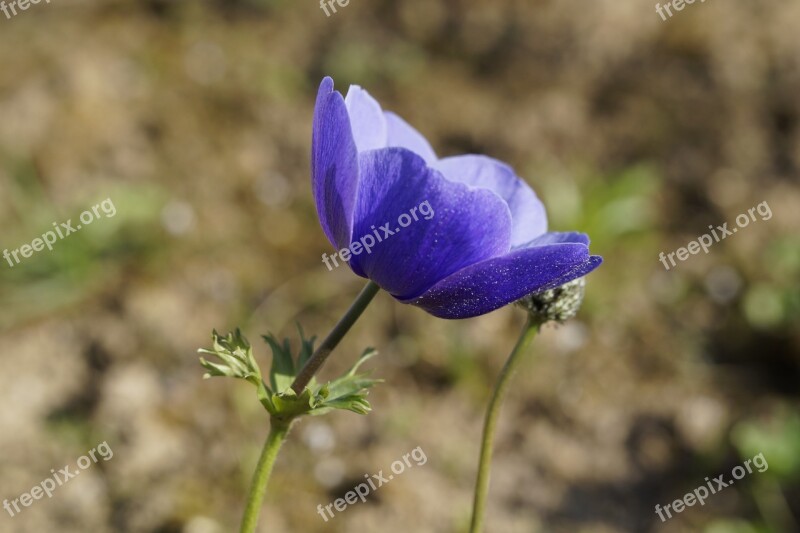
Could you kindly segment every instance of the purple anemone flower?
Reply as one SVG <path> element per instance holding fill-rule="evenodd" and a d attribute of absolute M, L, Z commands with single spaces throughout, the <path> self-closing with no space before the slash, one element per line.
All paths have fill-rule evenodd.
<path fill-rule="evenodd" d="M 602 263 L 602 257 L 589 255 L 589 237 L 583 233 L 548 233 L 545 208 L 532 189 L 506 164 L 482 155 L 465 155 L 439 159 L 426 139 L 397 115 L 383 111 L 378 102 L 359 86 L 351 86 L 345 99 L 334 87 L 333 79 L 326 77 L 319 87 L 314 116 L 312 147 L 312 185 L 319 219 L 326 236 L 335 248 L 352 251 L 343 255 L 356 275 L 370 279 L 402 303 L 418 306 L 434 316 L 451 319 L 466 318 L 485 314 L 530 294 L 551 289 L 588 274 Z M 398 216 L 426 203 L 433 216 L 397 227 Z M 368 250 L 362 245 L 368 234 L 383 238 Z"/>

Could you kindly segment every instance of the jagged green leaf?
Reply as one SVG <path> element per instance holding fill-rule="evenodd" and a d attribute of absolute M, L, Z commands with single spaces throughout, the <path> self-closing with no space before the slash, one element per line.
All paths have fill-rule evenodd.
<path fill-rule="evenodd" d="M 297 323 L 297 327 L 301 342 L 301 346 L 298 353 L 297 370 L 301 369 L 311 357 L 314 351 L 314 343 L 316 339 L 316 336 L 312 336 L 306 340 L 301 324 Z"/>
<path fill-rule="evenodd" d="M 303 331 L 298 323 L 301 342 L 297 358 L 293 358 L 288 338 L 281 343 L 271 334 L 263 337 L 269 346 L 273 355 L 268 384 L 263 379 L 249 343 L 238 329 L 222 337 L 214 330 L 212 349 L 198 349 L 201 354 L 217 357 L 218 362 L 199 357 L 201 364 L 207 371 L 205 378 L 217 376 L 244 379 L 256 386 L 259 401 L 272 417 L 285 421 L 307 414 L 317 416 L 335 409 L 347 410 L 360 414 L 367 414 L 372 409 L 366 398 L 369 389 L 381 381 L 369 377 L 369 373 L 358 373 L 360 366 L 378 352 L 370 348 L 366 350 L 346 374 L 321 386 L 313 379 L 299 395 L 290 387 L 297 373 L 313 354 L 314 337 L 306 339 Z"/>
<path fill-rule="evenodd" d="M 272 361 L 269 378 L 271 389 L 277 393 L 282 392 L 289 388 L 295 377 L 295 368 L 288 339 L 285 339 L 283 345 L 279 344 L 278 340 L 271 334 L 261 336 L 268 344 L 272 352 Z"/>

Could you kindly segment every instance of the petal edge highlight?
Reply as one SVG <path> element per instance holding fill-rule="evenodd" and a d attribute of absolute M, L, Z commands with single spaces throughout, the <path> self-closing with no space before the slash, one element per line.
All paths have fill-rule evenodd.
<path fill-rule="evenodd" d="M 312 137 L 312 158 L 311 163 L 312 185 L 319 221 L 329 241 L 337 249 L 348 245 L 352 231 L 354 211 L 359 178 L 358 155 L 350 124 L 345 102 L 340 93 L 333 89 L 333 80 L 327 76 L 320 84 L 314 113 Z"/>
<path fill-rule="evenodd" d="M 440 159 L 433 166 L 442 172 L 447 179 L 468 184 L 474 187 L 486 188 L 496 193 L 508 204 L 512 217 L 512 233 L 511 242 L 512 248 L 517 248 L 547 232 L 547 218 L 544 206 L 530 186 L 518 176 L 509 165 L 489 157 L 480 155 L 463 155 Z"/>

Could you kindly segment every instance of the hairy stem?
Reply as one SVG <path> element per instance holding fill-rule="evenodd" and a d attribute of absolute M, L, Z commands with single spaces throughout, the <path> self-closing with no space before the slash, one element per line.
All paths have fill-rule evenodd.
<path fill-rule="evenodd" d="M 240 533 L 254 533 L 257 527 L 259 514 L 276 458 L 280 449 L 288 434 L 291 423 L 272 418 L 270 429 L 252 479 L 247 502 L 240 529 Z"/>

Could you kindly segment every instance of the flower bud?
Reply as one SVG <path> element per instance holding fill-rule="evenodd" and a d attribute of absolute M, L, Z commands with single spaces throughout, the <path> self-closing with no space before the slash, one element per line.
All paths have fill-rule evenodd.
<path fill-rule="evenodd" d="M 563 322 L 575 316 L 580 308 L 584 297 L 585 277 L 580 277 L 556 288 L 528 295 L 517 301 L 517 305 L 528 311 L 533 320 L 541 324 L 551 321 Z"/>

